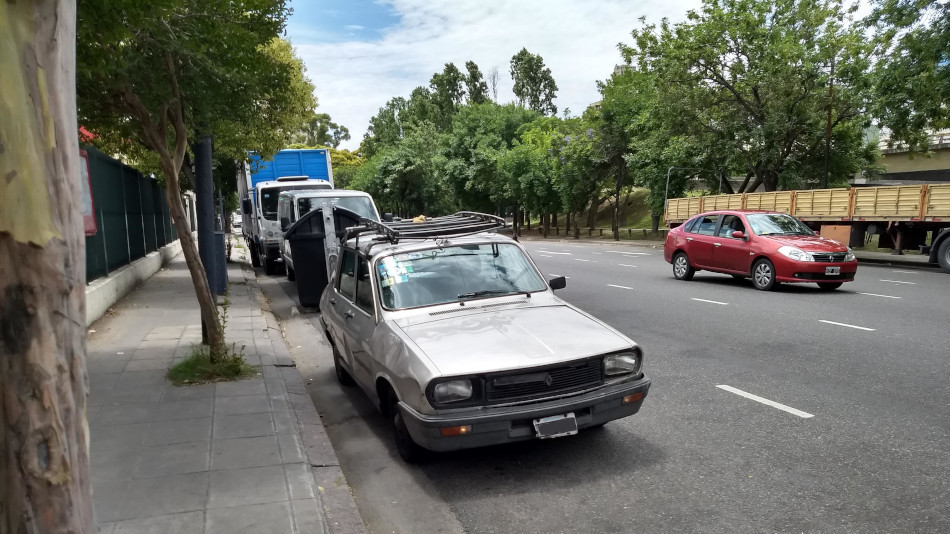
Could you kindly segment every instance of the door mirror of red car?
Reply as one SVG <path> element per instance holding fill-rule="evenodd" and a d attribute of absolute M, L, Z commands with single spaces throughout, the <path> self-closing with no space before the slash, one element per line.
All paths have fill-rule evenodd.
<path fill-rule="evenodd" d="M 744 232 L 740 231 L 733 231 L 731 235 L 734 238 L 738 239 L 742 239 L 744 240 L 746 236 L 745 236 Z"/>

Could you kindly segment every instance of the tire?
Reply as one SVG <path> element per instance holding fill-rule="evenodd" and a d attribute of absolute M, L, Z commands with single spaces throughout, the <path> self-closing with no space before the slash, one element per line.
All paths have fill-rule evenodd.
<path fill-rule="evenodd" d="M 349 387 L 355 384 L 353 379 L 340 362 L 340 353 L 334 345 L 332 348 L 335 372 L 337 380 L 341 385 Z"/>
<path fill-rule="evenodd" d="M 819 288 L 823 291 L 833 291 L 837 289 L 843 285 L 843 282 L 824 282 L 822 283 L 818 283 Z"/>
<path fill-rule="evenodd" d="M 754 286 L 759 290 L 768 291 L 775 289 L 779 284 L 775 279 L 775 271 L 774 264 L 766 258 L 762 258 L 754 263 L 752 269 L 752 278 Z"/>
<path fill-rule="evenodd" d="M 259 254 L 258 254 L 256 246 L 251 242 L 247 245 L 250 251 L 251 261 L 253 267 L 261 267 L 261 263 Z"/>
<path fill-rule="evenodd" d="M 672 263 L 673 263 L 673 269 L 674 279 L 688 281 L 692 279 L 695 273 L 695 269 L 690 264 L 687 255 L 683 252 L 679 252 L 674 255 Z"/>
<path fill-rule="evenodd" d="M 945 272 L 950 273 L 950 237 L 946 237 L 938 248 L 937 259 L 940 266 Z"/>
<path fill-rule="evenodd" d="M 423 462 L 428 455 L 428 451 L 416 443 L 409 432 L 402 415 L 395 401 L 391 405 L 390 409 L 397 451 L 402 459 L 406 462 L 412 464 L 417 464 Z M 391 395 L 391 399 L 395 399 L 395 395 Z"/>
<path fill-rule="evenodd" d="M 745 275 L 735 274 L 731 274 L 731 275 L 734 279 L 741 280 L 747 278 L 747 276 Z"/>

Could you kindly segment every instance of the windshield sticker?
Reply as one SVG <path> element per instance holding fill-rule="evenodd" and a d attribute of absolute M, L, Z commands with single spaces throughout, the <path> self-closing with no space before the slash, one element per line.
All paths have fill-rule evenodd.
<path fill-rule="evenodd" d="M 379 276 L 385 278 L 390 278 L 407 275 L 414 272 L 414 267 L 411 262 L 407 261 L 403 262 L 396 261 L 392 262 L 388 261 L 379 265 L 378 264 Z M 405 280 L 409 280 L 407 276 Z"/>

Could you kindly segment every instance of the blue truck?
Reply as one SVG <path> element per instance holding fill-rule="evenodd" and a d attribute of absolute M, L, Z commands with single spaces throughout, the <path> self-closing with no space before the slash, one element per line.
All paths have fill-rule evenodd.
<path fill-rule="evenodd" d="M 278 217 L 278 197 L 281 191 L 296 189 L 333 189 L 333 178 L 329 149 L 286 149 L 278 152 L 272 159 L 264 161 L 256 154 L 250 154 L 249 162 L 238 166 L 237 180 L 242 209 L 242 230 L 254 267 L 263 266 L 266 274 L 276 274 L 282 267 L 280 248 L 282 234 Z"/>

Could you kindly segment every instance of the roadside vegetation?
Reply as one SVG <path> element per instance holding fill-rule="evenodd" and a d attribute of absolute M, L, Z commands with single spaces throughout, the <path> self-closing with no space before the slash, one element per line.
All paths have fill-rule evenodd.
<path fill-rule="evenodd" d="M 260 374 L 259 369 L 247 363 L 243 357 L 243 348 L 238 348 L 234 343 L 226 347 L 225 353 L 212 360 L 210 356 L 210 350 L 208 345 L 194 345 L 189 356 L 174 365 L 168 370 L 166 378 L 177 386 L 192 385 L 223 381 L 237 380 L 256 376 Z"/>

